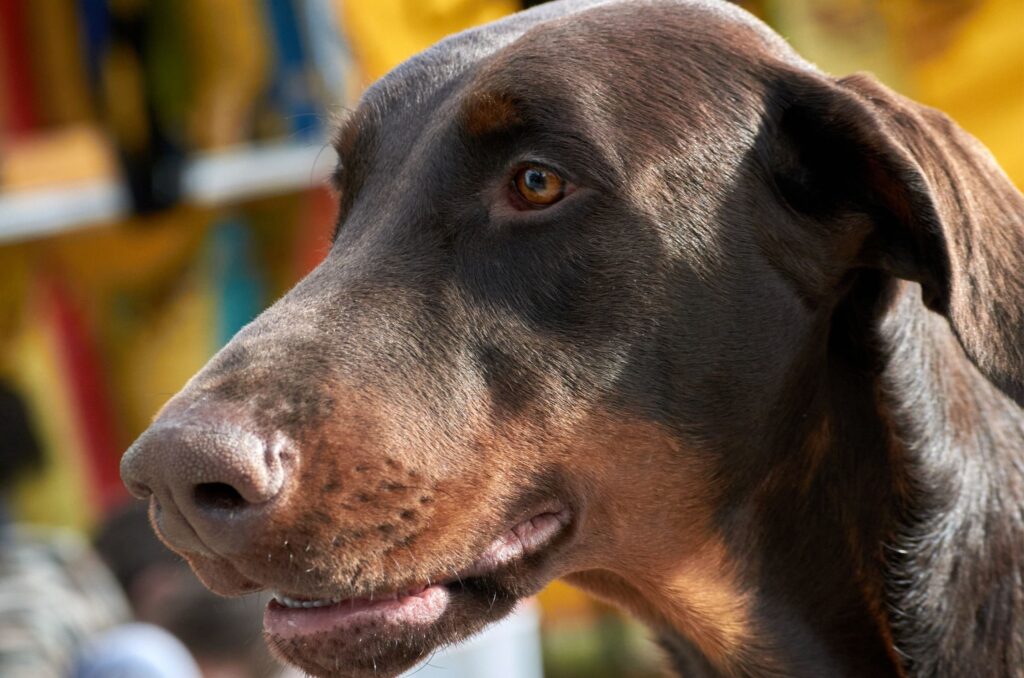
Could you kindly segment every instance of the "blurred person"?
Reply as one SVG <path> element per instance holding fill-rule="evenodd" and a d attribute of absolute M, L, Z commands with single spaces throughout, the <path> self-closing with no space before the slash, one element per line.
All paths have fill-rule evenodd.
<path fill-rule="evenodd" d="M 180 641 L 167 631 L 151 624 L 131 623 L 115 627 L 88 644 L 77 661 L 71 674 L 73 678 L 202 678 L 201 670 L 188 650 Z"/>
<path fill-rule="evenodd" d="M 232 599 L 218 597 L 201 585 L 183 560 L 159 542 L 149 525 L 145 502 L 132 502 L 108 518 L 97 533 L 95 545 L 127 596 L 136 620 L 161 627 L 181 641 L 194 658 L 204 678 L 268 678 L 281 675 L 282 669 L 271 657 L 262 639 L 262 610 L 265 603 L 254 596 Z M 77 678 L 105 678 L 111 674 L 82 672 Z M 159 645 L 161 641 L 151 635 L 138 634 L 136 638 Z"/>
<path fill-rule="evenodd" d="M 26 407 L 14 389 L 0 380 L 0 675 L 5 678 L 67 676 L 75 656 L 93 636 L 129 619 L 128 605 L 116 582 L 82 537 L 70 531 L 38 528 L 13 523 L 8 504 L 15 483 L 29 473 L 42 467 L 44 462 L 39 443 L 33 433 Z"/>

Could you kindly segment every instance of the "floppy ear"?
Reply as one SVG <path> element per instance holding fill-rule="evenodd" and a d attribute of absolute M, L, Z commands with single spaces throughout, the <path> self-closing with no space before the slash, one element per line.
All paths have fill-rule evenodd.
<path fill-rule="evenodd" d="M 941 113 L 896 94 L 867 75 L 859 74 L 838 80 L 801 72 L 782 79 L 768 132 L 773 138 L 761 149 L 776 190 L 790 209 L 854 241 L 844 265 L 880 268 L 897 277 L 921 283 L 926 305 L 945 315 L 969 358 L 998 387 L 1024 406 L 1024 197 L 1011 183 L 985 147 Z"/>

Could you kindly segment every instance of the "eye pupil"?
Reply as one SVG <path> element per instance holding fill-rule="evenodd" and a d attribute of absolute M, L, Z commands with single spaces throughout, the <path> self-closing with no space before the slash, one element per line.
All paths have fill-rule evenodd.
<path fill-rule="evenodd" d="M 547 188 L 548 179 L 547 178 L 547 173 L 541 170 L 531 168 L 526 171 L 525 178 L 525 185 L 531 190 L 541 192 Z"/>

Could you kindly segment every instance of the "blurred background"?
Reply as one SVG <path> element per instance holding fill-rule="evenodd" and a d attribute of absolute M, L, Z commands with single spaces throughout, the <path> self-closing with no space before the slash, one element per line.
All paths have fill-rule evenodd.
<path fill-rule="evenodd" d="M 361 91 L 393 66 L 448 34 L 522 9 L 521 0 L 0 0 L 0 675 L 68 675 L 74 662 L 87 667 L 103 631 L 134 619 L 156 627 L 121 627 L 128 636 L 101 641 L 156 648 L 170 665 L 212 676 L 271 676 L 280 671 L 260 642 L 261 601 L 217 599 L 198 585 L 181 562 L 154 540 L 139 507 L 129 502 L 118 476 L 118 457 L 159 408 L 232 334 L 319 262 L 327 251 L 335 204 L 322 183 L 334 160 L 328 144 L 332 115 L 355 105 Z M 740 3 L 775 27 L 805 56 L 836 75 L 868 69 L 893 88 L 947 112 L 989 147 L 1018 186 L 1024 186 L 1024 0 L 752 0 Z M 557 678 L 661 676 L 660 655 L 643 630 L 564 585 L 554 584 L 538 598 L 544 675 Z M 530 620 L 493 641 L 535 652 L 537 624 Z M 162 627 L 189 651 L 182 657 L 178 646 L 150 630 Z"/>

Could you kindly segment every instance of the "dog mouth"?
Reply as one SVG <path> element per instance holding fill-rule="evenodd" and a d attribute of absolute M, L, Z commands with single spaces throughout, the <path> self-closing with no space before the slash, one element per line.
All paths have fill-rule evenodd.
<path fill-rule="evenodd" d="M 536 575 L 550 548 L 568 530 L 573 520 L 570 510 L 556 506 L 518 522 L 491 542 L 468 567 L 438 579 L 358 597 L 336 597 L 311 598 L 287 592 L 275 592 L 264 613 L 264 630 L 272 648 L 285 659 L 316 675 L 387 677 L 413 666 L 440 645 L 456 642 L 511 611 L 519 599 L 534 592 L 547 582 Z"/>

